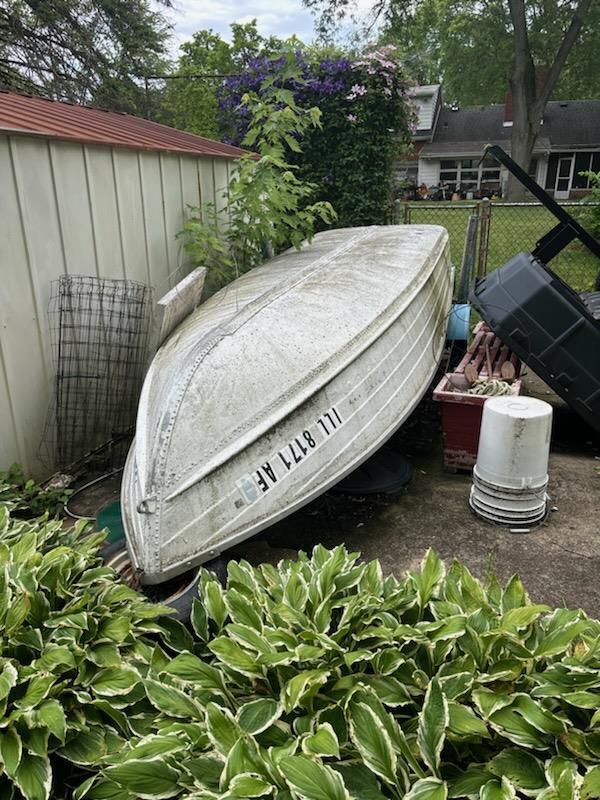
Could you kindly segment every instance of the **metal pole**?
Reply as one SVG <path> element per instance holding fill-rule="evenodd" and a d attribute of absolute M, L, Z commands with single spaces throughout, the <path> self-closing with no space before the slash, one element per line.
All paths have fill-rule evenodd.
<path fill-rule="evenodd" d="M 476 256 L 477 234 L 479 218 L 476 214 L 471 214 L 469 218 L 466 232 L 460 279 L 459 290 L 457 296 L 457 302 L 461 304 L 467 303 L 469 294 L 472 274 Z"/>

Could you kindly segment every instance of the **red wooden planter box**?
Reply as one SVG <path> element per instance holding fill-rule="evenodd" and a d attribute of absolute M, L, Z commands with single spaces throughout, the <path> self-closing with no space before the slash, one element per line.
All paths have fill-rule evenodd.
<path fill-rule="evenodd" d="M 471 469 L 476 462 L 483 405 L 487 396 L 469 394 L 461 389 L 468 389 L 468 382 L 464 375 L 465 366 L 470 363 L 478 369 L 480 377 L 487 378 L 486 343 L 488 348 L 492 365 L 492 377 L 501 378 L 500 368 L 506 360 L 510 360 L 515 367 L 516 378 L 514 384 L 517 394 L 521 394 L 522 384 L 519 378 L 521 364 L 517 357 L 508 350 L 483 322 L 475 329 L 473 341 L 465 356 L 453 373 L 446 373 L 434 391 L 433 398 L 440 403 L 442 423 L 444 466 L 457 469 Z"/>

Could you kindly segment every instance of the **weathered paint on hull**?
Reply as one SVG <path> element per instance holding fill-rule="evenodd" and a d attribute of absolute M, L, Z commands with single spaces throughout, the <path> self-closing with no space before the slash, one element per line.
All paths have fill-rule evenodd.
<path fill-rule="evenodd" d="M 380 314 L 372 300 L 361 302 L 361 292 L 370 288 L 358 263 L 352 275 L 345 269 L 336 307 L 331 307 L 328 321 L 319 329 L 304 328 L 304 334 L 316 348 L 330 329 L 343 341 L 345 325 L 359 332 L 358 346 L 328 348 L 325 340 L 321 346 L 325 354 L 308 381 L 304 377 L 295 393 L 284 385 L 289 376 L 273 371 L 271 392 L 264 395 L 265 419 L 255 419 L 225 437 L 228 441 L 198 464 L 186 465 L 177 473 L 177 453 L 173 453 L 172 425 L 186 425 L 188 440 L 202 442 L 203 427 L 220 424 L 218 419 L 187 415 L 182 400 L 176 413 L 148 425 L 148 414 L 153 402 L 152 384 L 161 388 L 161 399 L 169 396 L 156 370 L 142 396 L 138 426 L 147 441 L 132 447 L 124 475 L 122 505 L 130 552 L 146 583 L 158 583 L 210 558 L 281 519 L 331 487 L 371 455 L 400 426 L 425 392 L 438 364 L 445 338 L 446 322 L 451 300 L 451 278 L 446 231 L 432 226 L 401 226 L 397 228 L 357 229 L 345 235 L 361 237 L 357 249 L 371 242 L 374 257 L 392 243 L 406 246 L 397 253 L 395 269 L 401 274 L 409 240 L 429 248 L 428 252 L 411 254 L 413 271 L 404 283 L 390 279 L 390 264 L 371 264 L 368 269 L 380 293 Z M 242 323 L 229 333 L 228 349 L 245 348 L 250 391 L 241 379 L 239 391 L 224 399 L 243 422 L 247 407 L 252 404 L 253 358 L 268 357 L 247 339 L 254 332 Z M 283 357 L 302 359 L 302 322 L 285 337 L 286 318 L 280 319 Z M 269 271 L 281 282 L 280 266 L 295 257 L 289 252 L 256 277 L 261 290 L 269 284 Z M 306 291 L 306 280 L 286 276 L 296 294 Z M 201 378 L 201 367 L 187 383 L 183 395 Z M 227 318 L 218 302 L 207 313 Z M 247 307 L 257 302 L 246 282 L 246 296 L 253 296 Z M 252 313 L 248 316 L 261 330 L 258 314 Z M 336 291 L 326 280 L 323 293 Z M 331 249 L 339 251 L 339 231 Z M 154 429 L 158 444 L 153 444 L 148 435 Z M 268 304 L 261 303 L 262 314 L 266 321 Z M 164 434 L 167 417 L 172 431 Z M 312 299 L 319 282 L 308 291 Z M 303 363 L 298 371 L 310 372 Z M 391 259 L 389 246 L 384 259 Z M 334 256 L 334 267 L 342 256 Z M 376 280 L 381 271 L 381 287 Z M 227 358 L 220 367 L 227 369 Z"/>

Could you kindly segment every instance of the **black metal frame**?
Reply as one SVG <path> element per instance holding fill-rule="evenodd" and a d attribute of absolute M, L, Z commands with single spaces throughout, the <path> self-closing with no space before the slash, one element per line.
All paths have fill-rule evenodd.
<path fill-rule="evenodd" d="M 490 155 L 507 168 L 525 187 L 536 198 L 559 220 L 558 224 L 544 235 L 537 243 L 531 254 L 545 265 L 557 255 L 574 239 L 578 239 L 600 260 L 600 243 L 590 234 L 534 180 L 498 145 L 490 145 L 485 148 L 484 158 Z"/>

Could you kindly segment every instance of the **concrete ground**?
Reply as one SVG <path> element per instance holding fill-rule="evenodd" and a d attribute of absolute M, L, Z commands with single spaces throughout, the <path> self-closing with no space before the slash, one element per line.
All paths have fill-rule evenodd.
<path fill-rule="evenodd" d="M 461 559 L 480 579 L 493 570 L 503 581 L 516 572 L 520 574 L 533 601 L 559 606 L 581 607 L 593 616 L 600 617 L 600 440 L 536 376 L 527 379 L 529 393 L 551 402 L 555 406 L 553 443 L 549 466 L 551 505 L 554 509 L 543 524 L 524 534 L 512 534 L 505 528 L 483 522 L 470 511 L 467 500 L 471 483 L 470 474 L 443 471 L 441 437 L 437 434 L 428 452 L 421 452 L 413 456 L 414 473 L 409 486 L 396 497 L 354 498 L 326 495 L 262 534 L 231 551 L 233 557 L 244 557 L 252 562 L 275 561 L 300 549 L 308 551 L 319 541 L 329 548 L 343 542 L 351 550 L 360 550 L 364 559 L 380 558 L 384 571 L 400 575 L 418 565 L 426 549 L 432 546 L 448 563 L 454 558 Z"/>

